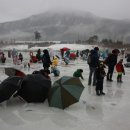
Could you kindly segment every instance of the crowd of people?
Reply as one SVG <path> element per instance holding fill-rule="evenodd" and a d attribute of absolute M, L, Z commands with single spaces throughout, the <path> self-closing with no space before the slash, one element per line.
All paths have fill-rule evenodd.
<path fill-rule="evenodd" d="M 86 61 L 87 61 L 89 67 L 88 84 L 90 86 L 95 86 L 96 96 L 105 95 L 105 91 L 104 93 L 103 88 L 104 77 L 106 76 L 106 80 L 109 82 L 112 82 L 113 80 L 113 73 L 115 68 L 116 68 L 117 74 L 117 82 L 123 82 L 122 79 L 122 74 L 126 75 L 125 74 L 125 72 L 123 64 L 123 59 L 119 59 L 119 63 L 118 60 L 119 49 L 115 49 L 108 53 L 108 49 L 104 52 L 100 53 L 99 54 L 100 50 L 98 47 L 95 47 L 91 50 L 87 49 L 82 51 L 77 50 L 73 56 L 73 58 L 71 57 L 71 53 L 70 49 L 67 48 L 63 49 L 60 50 L 60 56 L 56 55 L 53 55 L 51 58 L 48 49 L 44 49 L 42 52 L 39 48 L 37 51 L 36 55 L 33 54 L 33 51 L 30 51 L 29 56 L 30 54 L 30 59 L 27 63 L 27 66 L 30 67 L 30 64 L 33 63 L 42 63 L 43 67 L 43 70 L 38 71 L 34 71 L 33 74 L 41 73 L 46 77 L 49 79 L 51 79 L 49 76 L 50 73 L 53 73 L 55 77 L 60 75 L 60 71 L 58 67 L 59 59 L 63 59 L 61 60 L 64 61 L 65 65 L 68 65 L 70 61 L 70 60 L 74 60 L 79 57 Z M 19 54 L 18 52 L 14 47 L 13 50 L 8 51 L 8 57 L 13 59 L 13 63 L 16 65 L 17 64 L 22 64 L 24 60 L 23 54 L 20 52 Z M 75 77 L 82 78 L 80 79 L 85 80 L 83 76 L 83 69 L 81 68 L 74 71 L 72 76 Z M 0 53 L 0 58 L 1 60 L 4 56 L 4 53 Z M 108 70 L 109 71 L 105 72 L 105 68 L 107 65 Z M 102 59 L 100 58 L 101 56 L 102 58 Z"/>

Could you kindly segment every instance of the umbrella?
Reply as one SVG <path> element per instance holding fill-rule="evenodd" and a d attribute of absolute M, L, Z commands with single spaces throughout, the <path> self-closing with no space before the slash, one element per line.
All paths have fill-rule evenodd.
<path fill-rule="evenodd" d="M 64 48 L 61 48 L 61 50 L 65 51 L 70 50 L 70 49 L 66 47 L 62 47 Z"/>
<path fill-rule="evenodd" d="M 57 107 L 63 109 L 64 109 L 72 104 L 73 104 L 79 101 L 81 94 L 84 88 L 84 87 L 81 82 L 79 78 L 66 76 L 61 77 L 59 80 L 58 80 L 54 82 L 53 86 L 50 91 L 49 96 L 49 106 L 53 107 Z"/>
<path fill-rule="evenodd" d="M 119 54 L 120 52 L 120 50 L 119 49 L 116 49 L 112 50 L 112 54 L 113 53 Z"/>
<path fill-rule="evenodd" d="M 46 78 L 41 74 L 29 74 L 31 75 L 26 75 L 23 79 L 23 81 L 21 85 L 21 89 L 19 90 L 17 94 L 21 97 L 26 101 L 30 103 L 31 102 L 44 102 L 44 100 L 48 97 L 48 93 L 51 87 L 51 81 Z"/>
<path fill-rule="evenodd" d="M 70 59 L 76 59 L 76 54 L 74 53 L 70 53 Z"/>
<path fill-rule="evenodd" d="M 16 91 L 20 89 L 20 85 L 23 78 L 21 77 L 15 76 L 11 76 L 13 77 L 9 77 L 3 81 L 0 85 L 0 103 L 4 101 L 9 99 Z"/>
<path fill-rule="evenodd" d="M 9 68 L 5 68 L 5 74 L 9 76 L 19 76 L 24 77 L 25 75 L 25 73 L 19 70 L 14 68 L 8 67 Z"/>

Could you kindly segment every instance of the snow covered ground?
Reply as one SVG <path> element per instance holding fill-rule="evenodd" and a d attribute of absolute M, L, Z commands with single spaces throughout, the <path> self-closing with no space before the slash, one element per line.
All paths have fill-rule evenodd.
<path fill-rule="evenodd" d="M 0 104 L 0 130 L 6 130 L 10 129 L 15 130 L 130 130 L 130 122 L 129 124 L 130 116 L 130 101 L 129 103 L 130 95 L 130 68 L 125 68 L 127 74 L 123 78 L 124 83 L 116 83 L 116 72 L 114 72 L 113 78 L 114 82 L 107 82 L 105 78 L 104 83 L 104 92 L 107 94 L 104 96 L 96 96 L 95 91 L 95 86 L 88 86 L 88 79 L 89 69 L 87 63 L 79 58 L 78 60 L 72 61 L 68 66 L 61 64 L 58 66 L 61 72 L 60 77 L 55 77 L 51 74 L 52 83 L 64 75 L 68 76 L 72 76 L 74 71 L 79 68 L 84 69 L 83 75 L 85 80 L 81 80 L 85 87 L 85 88 L 82 94 L 79 102 L 72 105 L 64 110 L 56 108 L 49 107 L 47 100 L 43 103 L 37 103 L 35 104 L 31 103 L 29 104 L 24 102 L 17 98 L 8 100 L 6 104 Z M 17 67 L 26 73 L 30 73 L 35 70 L 42 68 L 42 64 L 32 64 L 30 69 L 25 69 L 21 66 L 13 66 Z M 4 73 L 4 68 L 3 70 L 4 65 L 0 65 L 0 79 L 1 81 L 7 77 Z M 13 65 L 9 63 L 5 65 L 7 66 Z M 106 70 L 107 72 L 107 67 Z"/>

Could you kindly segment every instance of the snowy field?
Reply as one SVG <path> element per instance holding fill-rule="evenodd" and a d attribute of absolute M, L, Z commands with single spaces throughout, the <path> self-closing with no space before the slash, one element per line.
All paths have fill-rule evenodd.
<path fill-rule="evenodd" d="M 72 61 L 69 63 L 71 64 L 67 66 L 62 63 L 57 67 L 59 68 L 61 73 L 59 77 L 54 77 L 52 73 L 51 76 L 52 83 L 58 79 L 63 76 L 72 76 L 75 70 L 80 68 L 84 70 L 83 75 L 85 80 L 81 80 L 85 87 L 85 88 L 82 94 L 79 102 L 74 104 L 70 106 L 64 110 L 56 108 L 49 107 L 47 100 L 43 103 L 39 103 L 33 104 L 34 103 L 27 104 L 29 103 L 24 102 L 17 98 L 12 98 L 8 100 L 6 104 L 0 104 L 0 130 L 10 130 L 8 129 L 17 130 L 130 130 L 130 102 L 129 103 L 130 95 L 130 68 L 125 68 L 126 74 L 123 78 L 124 83 L 116 83 L 116 72 L 114 72 L 113 78 L 114 82 L 107 82 L 105 77 L 104 84 L 104 92 L 107 94 L 104 96 L 96 96 L 95 90 L 95 86 L 88 86 L 88 79 L 89 69 L 87 63 L 79 58 L 78 60 Z M 0 65 L 0 80 L 3 80 L 8 77 L 4 73 L 4 66 L 13 66 L 22 70 L 27 74 L 32 73 L 32 71 L 41 69 L 43 64 L 32 64 L 30 69 L 24 69 L 22 65 L 18 66 L 12 65 L 10 59 L 9 63 L 3 64 Z M 106 70 L 107 72 L 107 67 Z"/>

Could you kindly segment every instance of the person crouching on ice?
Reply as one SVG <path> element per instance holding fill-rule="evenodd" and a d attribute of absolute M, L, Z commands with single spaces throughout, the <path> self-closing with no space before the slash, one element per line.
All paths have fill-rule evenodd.
<path fill-rule="evenodd" d="M 96 77 L 96 94 L 97 96 L 104 95 L 106 94 L 103 92 L 103 84 L 104 78 L 106 75 L 104 68 L 105 68 L 104 64 L 101 62 L 96 69 L 95 73 Z"/>
<path fill-rule="evenodd" d="M 78 69 L 73 73 L 73 77 L 77 77 L 83 79 L 84 81 L 83 75 L 82 77 L 83 69 Z"/>
<path fill-rule="evenodd" d="M 117 77 L 117 82 L 122 82 L 122 74 L 126 75 L 125 74 L 125 72 L 124 67 L 122 63 L 123 63 L 123 59 L 119 59 L 121 60 L 116 64 L 116 70 L 118 74 Z"/>
<path fill-rule="evenodd" d="M 51 68 L 51 73 L 53 73 L 55 77 L 59 76 L 60 75 L 60 71 L 57 67 L 57 66 L 52 65 Z"/>

